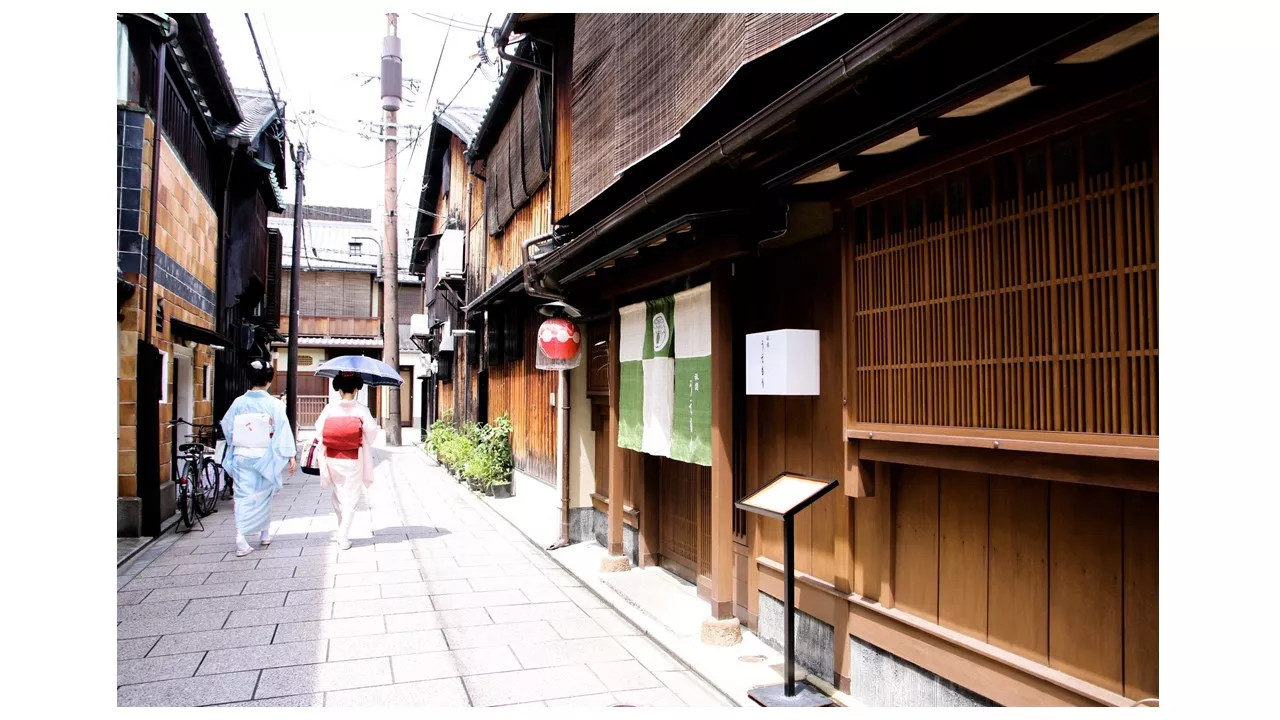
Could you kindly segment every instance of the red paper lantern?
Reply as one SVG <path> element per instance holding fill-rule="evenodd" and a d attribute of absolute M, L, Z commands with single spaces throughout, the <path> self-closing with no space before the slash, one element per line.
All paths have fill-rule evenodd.
<path fill-rule="evenodd" d="M 539 329 L 537 338 L 539 348 L 546 357 L 553 360 L 564 361 L 571 360 L 576 357 L 580 349 L 582 337 L 577 327 L 572 321 L 562 318 L 550 318 L 542 323 Z"/>

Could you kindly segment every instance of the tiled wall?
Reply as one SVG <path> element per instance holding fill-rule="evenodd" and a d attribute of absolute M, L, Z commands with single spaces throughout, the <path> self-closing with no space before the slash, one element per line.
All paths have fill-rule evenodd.
<path fill-rule="evenodd" d="M 137 341 L 145 336 L 146 306 L 146 253 L 149 222 L 153 122 L 142 112 L 118 109 L 118 270 L 124 279 L 137 285 L 137 290 L 122 310 L 123 319 L 118 326 L 118 496 L 133 497 L 137 494 L 136 424 L 137 420 Z M 152 342 L 168 356 L 170 384 L 174 377 L 174 351 L 169 322 L 174 319 L 212 329 L 214 325 L 217 249 L 217 217 L 208 198 L 200 191 L 181 162 L 162 137 L 160 157 L 155 294 L 158 306 L 163 308 L 163 325 L 157 330 L 153 325 Z M 212 424 L 212 392 L 204 391 L 205 366 L 209 366 L 209 380 L 212 384 L 213 350 L 199 344 L 192 350 L 194 413 L 193 423 Z M 173 393 L 170 385 L 167 403 L 160 406 L 160 483 L 170 481 L 170 430 L 166 424 L 173 418 Z"/>

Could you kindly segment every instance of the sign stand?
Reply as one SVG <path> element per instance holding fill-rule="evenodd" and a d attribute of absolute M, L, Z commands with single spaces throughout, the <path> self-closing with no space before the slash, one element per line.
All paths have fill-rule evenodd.
<path fill-rule="evenodd" d="M 735 508 L 783 521 L 784 541 L 785 622 L 784 647 L 785 680 L 783 684 L 757 687 L 747 692 L 750 699 L 765 707 L 831 707 L 836 705 L 830 698 L 806 681 L 796 684 L 794 654 L 795 584 L 794 516 L 839 485 L 838 481 L 812 477 L 784 472 L 767 485 L 735 503 Z"/>

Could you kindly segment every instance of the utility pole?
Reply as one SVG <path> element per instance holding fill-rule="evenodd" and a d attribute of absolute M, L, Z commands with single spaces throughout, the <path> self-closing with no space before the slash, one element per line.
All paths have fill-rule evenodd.
<path fill-rule="evenodd" d="M 288 350 L 286 410 L 290 427 L 297 433 L 297 389 L 298 341 L 300 329 L 300 261 L 302 254 L 302 224 L 304 169 L 307 157 L 307 150 L 304 143 L 299 143 L 294 156 L 296 180 L 293 226 L 293 244 L 290 277 L 289 341 Z"/>
<path fill-rule="evenodd" d="M 385 212 L 383 290 L 383 362 L 399 370 L 398 317 L 398 248 L 399 242 L 397 217 L 398 201 L 397 170 L 397 117 L 402 95 L 402 61 L 400 51 L 400 40 L 397 35 L 397 13 L 387 13 L 387 35 L 384 39 L 381 66 L 382 107 L 385 115 L 385 157 L 384 168 L 385 190 Z M 400 389 L 396 384 L 388 387 L 386 408 L 384 412 L 387 445 L 397 446 L 401 443 Z"/>

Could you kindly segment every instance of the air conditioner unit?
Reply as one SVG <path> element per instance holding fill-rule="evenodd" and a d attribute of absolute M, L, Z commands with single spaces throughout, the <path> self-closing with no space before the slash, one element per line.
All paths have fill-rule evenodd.
<path fill-rule="evenodd" d="M 452 352 L 454 349 L 455 340 L 451 330 L 451 322 L 446 320 L 442 328 L 440 344 L 438 348 L 439 352 Z"/>
<path fill-rule="evenodd" d="M 464 232 L 460 229 L 447 229 L 441 236 L 438 245 L 439 272 L 441 277 L 450 276 L 462 276 L 465 272 L 464 262 L 465 244 Z"/>
<path fill-rule="evenodd" d="M 431 336 L 430 327 L 430 319 L 428 315 L 422 314 L 412 314 L 410 321 L 410 336 L 413 338 L 425 338 Z"/>

